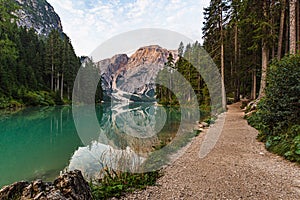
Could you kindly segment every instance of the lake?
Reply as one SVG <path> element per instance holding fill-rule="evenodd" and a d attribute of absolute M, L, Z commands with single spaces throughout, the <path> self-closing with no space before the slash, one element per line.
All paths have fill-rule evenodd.
<path fill-rule="evenodd" d="M 117 170 L 128 170 L 133 171 L 151 155 L 156 150 L 162 149 L 173 141 L 177 136 L 187 132 L 192 133 L 196 115 L 191 111 L 184 112 L 177 108 L 167 108 L 148 103 L 140 104 L 134 103 L 125 105 L 119 104 L 113 105 L 98 105 L 92 108 L 88 106 L 80 106 L 76 107 L 77 113 L 73 114 L 71 106 L 51 107 L 39 107 L 29 108 L 13 113 L 0 113 L 0 187 L 17 181 L 24 180 L 42 179 L 45 181 L 53 181 L 55 177 L 59 175 L 61 171 L 67 170 L 80 169 L 86 177 L 91 178 L 97 175 L 102 167 L 107 165 Z M 187 122 L 183 127 L 182 123 L 183 119 Z"/>

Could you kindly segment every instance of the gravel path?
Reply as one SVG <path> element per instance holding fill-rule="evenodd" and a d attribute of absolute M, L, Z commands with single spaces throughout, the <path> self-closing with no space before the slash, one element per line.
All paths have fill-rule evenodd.
<path fill-rule="evenodd" d="M 171 165 L 164 170 L 165 175 L 157 181 L 158 186 L 149 187 L 145 190 L 136 192 L 125 197 L 122 199 L 222 199 L 268 199 L 272 200 L 279 199 L 300 199 L 300 166 L 294 163 L 287 161 L 280 157 L 266 151 L 263 144 L 255 140 L 258 133 L 254 128 L 248 126 L 247 121 L 242 118 L 244 114 L 239 107 L 239 102 L 230 106 L 226 115 L 224 127 L 221 135 L 214 149 L 203 159 L 199 159 L 199 150 L 206 133 L 202 134 L 194 139 L 189 147 L 184 154 Z"/>

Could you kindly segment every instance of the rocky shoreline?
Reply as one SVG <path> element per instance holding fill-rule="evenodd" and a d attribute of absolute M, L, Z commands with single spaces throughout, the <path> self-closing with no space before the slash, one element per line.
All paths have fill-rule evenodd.
<path fill-rule="evenodd" d="M 42 200 L 50 199 L 55 200 L 63 200 L 72 199 L 81 200 L 92 199 L 92 196 L 90 188 L 88 184 L 85 180 L 80 170 L 75 170 L 73 171 L 67 172 L 61 175 L 55 179 L 53 183 L 44 182 L 41 180 L 37 180 L 30 182 L 23 181 L 17 182 L 7 186 L 4 186 L 0 191 L 0 200 L 5 200 L 18 199 L 23 200 L 27 199 Z"/>

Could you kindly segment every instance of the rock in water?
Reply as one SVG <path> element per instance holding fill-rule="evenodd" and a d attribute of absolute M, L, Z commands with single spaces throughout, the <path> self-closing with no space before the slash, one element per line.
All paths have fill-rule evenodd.
<path fill-rule="evenodd" d="M 3 187 L 0 191 L 0 200 L 21 199 L 21 200 L 26 199 L 30 199 L 41 200 L 45 199 L 60 200 L 74 199 L 79 200 L 83 200 L 92 199 L 91 192 L 88 183 L 84 179 L 81 172 L 78 170 L 68 172 L 60 176 L 52 183 L 45 183 L 40 180 L 37 180 L 30 183 L 25 181 L 17 182 L 11 185 Z"/>

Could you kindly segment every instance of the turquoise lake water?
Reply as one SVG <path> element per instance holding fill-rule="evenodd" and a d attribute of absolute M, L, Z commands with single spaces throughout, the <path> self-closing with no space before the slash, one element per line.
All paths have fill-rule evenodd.
<path fill-rule="evenodd" d="M 133 104 L 129 106 L 96 106 L 96 119 L 98 123 L 95 127 L 91 123 L 89 109 L 83 106 L 77 122 L 81 122 L 76 127 L 73 117 L 71 106 L 53 107 L 43 107 L 29 108 L 13 113 L 0 113 L 0 187 L 17 181 L 24 180 L 42 179 L 45 181 L 52 181 L 62 171 L 67 168 L 71 170 L 76 168 L 81 170 L 86 175 L 92 175 L 101 167 L 98 162 L 104 150 L 112 150 L 114 155 L 125 151 L 135 152 L 133 157 L 143 161 L 156 145 L 169 142 L 175 137 L 180 125 L 182 115 L 180 110 L 171 108 L 166 109 L 152 104 Z M 186 113 L 185 119 L 192 119 L 190 113 Z"/>

